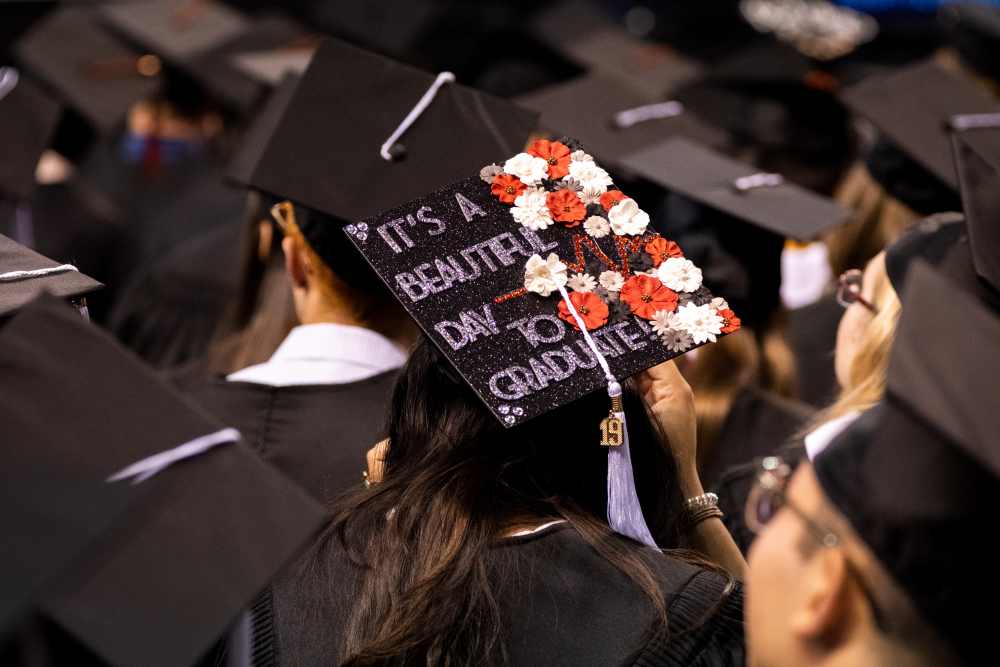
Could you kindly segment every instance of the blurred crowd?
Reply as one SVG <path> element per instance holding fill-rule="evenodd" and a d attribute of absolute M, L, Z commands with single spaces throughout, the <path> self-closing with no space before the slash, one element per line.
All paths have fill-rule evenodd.
<path fill-rule="evenodd" d="M 657 665 L 990 665 L 991 600 L 1000 590 L 982 560 L 1000 494 L 996 375 L 1000 360 L 1000 4 L 984 2 L 878 2 L 810 0 L 494 0 L 145 0 L 58 2 L 0 1 L 0 534 L 0 663 L 21 665 L 618 664 Z"/>

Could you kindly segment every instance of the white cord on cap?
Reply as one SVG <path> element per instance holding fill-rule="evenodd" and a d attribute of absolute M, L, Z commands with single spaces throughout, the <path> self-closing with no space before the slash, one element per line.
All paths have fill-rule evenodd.
<path fill-rule="evenodd" d="M 978 128 L 991 128 L 1000 127 L 1000 113 L 982 113 L 980 114 L 965 114 L 952 116 L 951 121 L 952 128 L 956 130 L 962 130 Z"/>
<path fill-rule="evenodd" d="M 0 101 L 18 84 L 19 76 L 17 69 L 9 66 L 0 67 Z"/>
<path fill-rule="evenodd" d="M 69 264 L 65 264 L 59 266 L 35 270 L 16 271 L 0 274 L 0 281 L 8 281 L 26 278 L 32 278 L 57 273 L 69 271 L 78 271 L 77 267 Z"/>
<path fill-rule="evenodd" d="M 738 190 L 743 191 L 765 186 L 775 186 L 783 184 L 784 180 L 782 174 L 761 172 L 753 175 L 738 178 L 734 181 L 734 185 Z"/>
<path fill-rule="evenodd" d="M 644 121 L 669 117 L 677 116 L 684 112 L 684 107 L 680 102 L 674 101 L 658 103 L 642 106 L 632 109 L 619 112 L 615 114 L 615 124 L 620 128 L 624 129 Z"/>
<path fill-rule="evenodd" d="M 438 90 L 445 82 L 455 82 L 455 74 L 446 71 L 438 74 L 436 80 L 389 138 L 381 147 L 380 153 L 383 158 L 388 161 L 392 161 L 394 157 L 389 151 L 393 145 L 431 103 L 436 95 Z"/>
<path fill-rule="evenodd" d="M 241 437 L 240 432 L 233 428 L 226 428 L 219 431 L 193 439 L 179 446 L 151 456 L 141 460 L 129 466 L 109 477 L 106 482 L 110 483 L 129 478 L 134 477 L 132 484 L 138 484 L 173 464 L 184 459 L 203 453 L 221 444 L 240 441 Z"/>

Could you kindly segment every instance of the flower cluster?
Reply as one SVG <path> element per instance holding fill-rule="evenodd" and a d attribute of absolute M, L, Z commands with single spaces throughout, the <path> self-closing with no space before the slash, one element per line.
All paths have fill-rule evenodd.
<path fill-rule="evenodd" d="M 741 323 L 723 299 L 714 298 L 702 284 L 702 271 L 685 257 L 677 244 L 647 231 L 650 219 L 630 197 L 615 187 L 609 175 L 572 141 L 565 139 L 556 142 L 538 141 L 531 148 L 500 165 L 488 165 L 479 174 L 503 204 L 511 204 L 511 214 L 518 223 L 533 230 L 542 230 L 557 223 L 573 230 L 575 261 L 561 259 L 557 254 L 531 256 L 525 267 L 524 289 L 500 298 L 507 299 L 529 291 L 543 297 L 566 292 L 558 307 L 558 316 L 578 330 L 581 321 L 588 331 L 635 316 L 649 321 L 670 351 L 679 353 L 738 329 Z M 597 244 L 599 240 L 614 247 L 610 255 Z M 585 261 L 584 250 L 592 253 L 591 261 Z"/>

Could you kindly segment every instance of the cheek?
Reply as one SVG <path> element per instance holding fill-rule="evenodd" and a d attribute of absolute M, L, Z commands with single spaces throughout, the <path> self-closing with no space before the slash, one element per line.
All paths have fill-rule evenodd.
<path fill-rule="evenodd" d="M 855 305 L 845 310 L 838 328 L 835 352 L 835 368 L 837 380 L 842 387 L 847 385 L 850 377 L 850 368 L 865 330 L 863 314 L 858 312 L 859 308 Z"/>
<path fill-rule="evenodd" d="M 797 569 L 793 556 L 796 552 L 791 528 L 777 516 L 754 543 L 748 554 L 745 609 L 747 646 L 754 664 L 774 664 L 771 658 L 782 654 L 787 647 L 788 609 Z"/>

